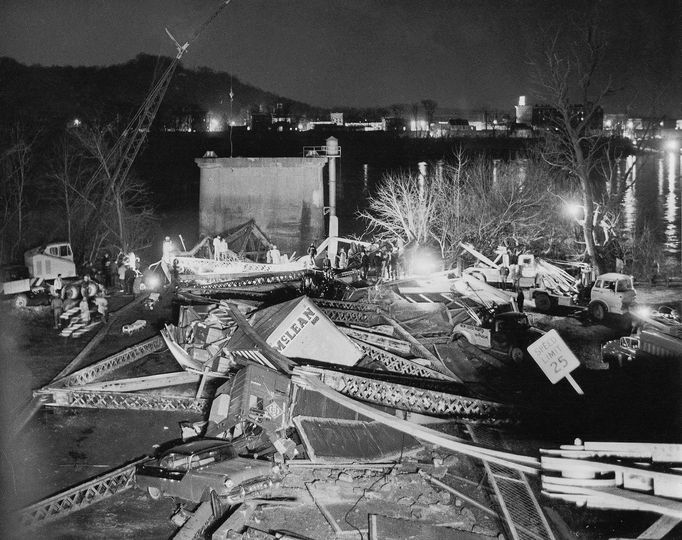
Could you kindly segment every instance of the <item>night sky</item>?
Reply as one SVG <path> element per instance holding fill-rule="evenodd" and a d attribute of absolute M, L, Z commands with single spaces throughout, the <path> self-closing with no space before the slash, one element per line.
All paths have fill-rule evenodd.
<path fill-rule="evenodd" d="M 187 67 L 203 66 L 232 73 L 242 81 L 289 98 L 321 106 L 371 106 L 434 99 L 440 107 L 471 108 L 488 107 L 510 109 L 522 94 L 533 100 L 528 61 L 543 34 L 558 26 L 570 29 L 572 21 L 584 21 L 589 10 L 594 8 L 610 43 L 606 66 L 620 92 L 611 101 L 611 113 L 632 104 L 641 110 L 652 109 L 682 116 L 682 2 L 678 0 L 606 0 L 289 0 L 234 0 L 191 47 L 182 60 Z M 216 9 L 219 0 L 3 0 L 0 4 L 0 56 L 9 56 L 23 63 L 49 65 L 106 65 L 126 62 L 141 52 L 156 55 L 174 56 L 174 49 L 163 28 L 167 26 L 181 43 Z"/>

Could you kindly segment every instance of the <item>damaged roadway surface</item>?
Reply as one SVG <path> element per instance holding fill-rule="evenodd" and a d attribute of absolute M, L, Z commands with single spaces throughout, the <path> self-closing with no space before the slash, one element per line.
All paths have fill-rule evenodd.
<path fill-rule="evenodd" d="M 423 468 L 458 490 L 492 508 L 481 467 L 473 460 L 430 447 L 410 456 L 405 467 L 351 470 L 313 468 L 290 470 L 274 496 L 295 500 L 294 505 L 268 507 L 249 518 L 255 528 L 293 531 L 310 538 L 333 538 L 335 534 L 314 503 L 313 497 L 333 514 L 345 537 L 367 538 L 367 513 L 377 513 L 403 519 L 425 519 L 494 538 L 502 530 L 500 521 L 442 490 L 434 489 L 416 473 Z M 153 445 L 179 437 L 179 422 L 200 420 L 199 414 L 186 413 L 42 408 L 19 434 L 3 437 L 3 509 L 18 508 L 153 451 Z M 31 392 L 52 380 L 92 338 L 92 333 L 76 339 L 59 337 L 51 328 L 51 315 L 47 309 L 36 308 L 14 313 L 2 312 L 3 427 L 7 426 Z M 178 528 L 168 519 L 177 507 L 172 499 L 153 501 L 140 490 L 131 490 L 55 521 L 30 533 L 33 538 L 170 538 Z M 127 314 L 125 323 L 142 318 L 148 321 L 147 328 L 131 336 L 122 336 L 120 320 L 86 363 L 94 361 L 155 335 L 170 315 L 170 299 L 166 295 L 159 309 L 145 312 L 140 304 Z M 619 335 L 619 328 L 604 325 L 584 326 L 576 320 L 533 314 L 534 323 L 543 328 L 558 327 L 571 346 L 582 343 L 586 350 L 594 350 L 596 343 Z M 128 373 L 128 377 L 176 371 L 178 367 L 168 353 L 155 353 L 146 358 L 144 373 Z M 620 525 L 608 523 L 621 533 L 645 529 L 651 520 L 630 515 Z M 586 537 L 600 538 L 599 528 L 606 521 L 599 512 L 588 513 Z M 113 311 L 130 301 L 130 297 L 113 296 Z M 651 304 L 670 300 L 670 293 L 660 293 L 650 299 Z M 595 354 L 587 352 L 580 358 L 598 368 Z M 12 538 L 16 532 L 8 519 L 2 520 L 10 524 L 2 537 Z M 532 455 L 538 446 L 521 440 Z M 633 420 L 635 426 L 646 417 Z M 674 399 L 669 406 L 675 411 Z M 552 443 L 571 442 L 564 439 Z"/>

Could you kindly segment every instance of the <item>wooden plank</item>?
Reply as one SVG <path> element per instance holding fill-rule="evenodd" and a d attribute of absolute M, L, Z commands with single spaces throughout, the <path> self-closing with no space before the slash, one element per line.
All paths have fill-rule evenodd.
<path fill-rule="evenodd" d="M 638 539 L 657 540 L 661 539 L 676 527 L 682 520 L 665 515 L 662 516 L 641 534 L 637 537 Z"/>
<path fill-rule="evenodd" d="M 144 390 L 185 384 L 195 383 L 199 381 L 199 375 L 183 371 L 184 372 L 167 373 L 142 377 L 121 379 L 111 381 L 90 383 L 80 386 L 73 386 L 69 389 L 76 390 L 80 389 L 87 390 L 114 391 L 124 392 Z"/>
<path fill-rule="evenodd" d="M 296 363 L 294 362 L 270 346 L 265 339 L 260 336 L 250 324 L 239 310 L 235 304 L 229 303 L 223 304 L 228 308 L 233 319 L 239 327 L 258 347 L 265 356 L 271 361 L 276 364 L 281 371 L 288 374 Z"/>
<path fill-rule="evenodd" d="M 453 494 L 459 498 L 476 507 L 482 511 L 496 518 L 501 519 L 501 517 L 498 513 L 454 488 L 438 480 L 432 476 L 421 470 L 420 469 L 419 474 L 431 483 Z"/>
<path fill-rule="evenodd" d="M 391 517 L 375 514 L 369 514 L 369 540 L 403 540 L 407 538 L 411 539 L 448 540 L 489 540 L 491 537 L 480 534 L 447 527 L 434 525 L 423 521 L 409 520 Z"/>
<path fill-rule="evenodd" d="M 682 474 L 671 471 L 653 470 L 645 466 L 625 465 L 620 462 L 597 461 L 552 457 L 545 455 L 540 457 L 543 471 L 552 471 L 561 473 L 565 478 L 586 479 L 592 478 L 599 474 L 614 472 L 620 484 L 625 489 L 644 491 L 652 489 L 655 495 L 677 499 L 682 499 Z M 543 484 L 546 478 L 551 483 L 553 476 L 543 476 Z"/>
<path fill-rule="evenodd" d="M 616 488 L 587 488 L 571 486 L 562 486 L 560 491 L 546 490 L 543 486 L 543 493 L 553 498 L 558 498 L 579 504 L 585 502 L 589 508 L 599 508 L 633 510 L 651 512 L 656 514 L 669 516 L 676 519 L 682 519 L 682 503 L 662 497 Z"/>
<path fill-rule="evenodd" d="M 310 495 L 314 503 L 317 507 L 334 532 L 334 533 L 339 534 L 343 532 L 342 528 L 338 524 L 338 523 L 331 513 L 315 496 L 309 484 L 305 484 L 306 488 Z"/>
<path fill-rule="evenodd" d="M 231 533 L 240 533 L 245 527 L 248 520 L 249 520 L 255 509 L 255 504 L 243 503 L 238 506 L 216 530 L 211 537 L 212 540 L 227 540 L 232 537 Z"/>
<path fill-rule="evenodd" d="M 212 501 L 209 499 L 199 505 L 192 515 L 176 534 L 173 537 L 174 540 L 197 540 L 203 538 L 202 533 L 218 516 L 213 515 Z"/>
<path fill-rule="evenodd" d="M 339 327 L 339 329 L 347 335 L 369 344 L 379 347 L 393 353 L 403 355 L 410 355 L 410 344 L 402 340 L 392 338 L 379 334 L 347 327 Z"/>

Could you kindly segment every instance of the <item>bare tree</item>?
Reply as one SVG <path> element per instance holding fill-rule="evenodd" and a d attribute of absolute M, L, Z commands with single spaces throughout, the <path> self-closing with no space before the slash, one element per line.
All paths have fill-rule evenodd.
<path fill-rule="evenodd" d="M 602 116 L 602 105 L 604 98 L 614 93 L 610 79 L 600 85 L 596 84 L 597 74 L 602 62 L 607 44 L 594 26 L 590 26 L 583 32 L 582 39 L 574 41 L 565 51 L 561 46 L 561 35 L 558 31 L 544 49 L 542 59 L 535 63 L 535 79 L 540 99 L 545 99 L 554 108 L 553 125 L 547 130 L 544 157 L 552 165 L 560 168 L 576 181 L 580 187 L 584 217 L 581 222 L 586 252 L 598 272 L 605 270 L 602 258 L 598 252 L 594 233 L 595 209 L 604 185 L 604 177 L 599 173 L 609 159 L 608 142 L 603 136 L 599 122 Z"/>
<path fill-rule="evenodd" d="M 16 252 L 24 238 L 24 228 L 26 220 L 26 190 L 31 178 L 33 166 L 33 147 L 38 136 L 37 132 L 29 136 L 22 124 L 16 124 L 4 132 L 2 138 L 2 150 L 0 156 L 0 205 L 2 213 L 0 217 L 0 260 L 7 262 L 13 259 L 17 254 Z"/>
<path fill-rule="evenodd" d="M 58 199 L 63 203 L 65 226 L 76 253 L 83 262 L 94 260 L 98 251 L 104 247 L 125 252 L 142 248 L 150 244 L 155 216 L 149 201 L 147 191 L 133 175 L 127 175 L 122 182 L 113 183 L 109 164 L 115 162 L 110 155 L 110 148 L 115 137 L 110 127 L 100 128 L 83 127 L 72 131 L 57 147 L 50 177 L 58 182 Z"/>
<path fill-rule="evenodd" d="M 406 243 L 425 244 L 431 240 L 431 232 L 434 228 L 435 210 L 437 203 L 435 199 L 436 190 L 428 189 L 420 189 L 418 178 L 408 173 L 386 175 L 376 194 L 369 198 L 369 208 L 359 215 L 368 220 L 371 229 L 375 232 L 390 239 L 399 238 Z"/>
<path fill-rule="evenodd" d="M 446 166 L 442 174 L 429 175 L 422 191 L 418 177 L 407 174 L 386 176 L 376 195 L 369 199 L 369 209 L 361 214 L 373 229 L 386 236 L 420 244 L 438 244 L 443 258 L 456 254 L 460 241 L 470 241 L 485 252 L 501 244 L 542 250 L 547 253 L 560 251 L 569 252 L 577 247 L 571 239 L 571 223 L 561 216 L 560 197 L 553 192 L 554 184 L 548 167 L 541 159 L 531 159 L 521 165 L 514 163 L 497 165 L 497 174 L 493 175 L 492 164 L 481 157 L 469 162 L 460 151 L 454 164 Z"/>

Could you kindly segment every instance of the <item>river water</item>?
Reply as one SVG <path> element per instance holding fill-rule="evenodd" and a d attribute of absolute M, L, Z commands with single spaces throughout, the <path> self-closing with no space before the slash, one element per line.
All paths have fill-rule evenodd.
<path fill-rule="evenodd" d="M 337 212 L 341 235 L 361 234 L 366 226 L 357 216 L 358 211 L 366 208 L 368 197 L 387 173 L 405 171 L 417 172 L 419 162 L 434 162 L 453 158 L 460 144 L 465 150 L 484 153 L 492 159 L 512 160 L 524 155 L 528 141 L 520 139 L 474 139 L 454 142 L 441 139 L 411 139 L 380 132 L 351 133 L 339 132 L 333 134 L 339 139 L 341 154 L 337 167 Z M 198 238 L 198 202 L 199 170 L 193 160 L 211 149 L 220 157 L 230 156 L 229 134 L 214 134 L 155 134 L 151 136 L 147 150 L 138 158 L 137 167 L 141 177 L 148 181 L 163 212 L 161 235 L 182 233 L 189 244 Z M 621 220 L 625 234 L 637 240 L 645 226 L 651 230 L 664 255 L 660 263 L 670 273 L 679 274 L 682 258 L 680 225 L 682 220 L 680 171 L 682 167 L 682 154 L 670 153 L 648 153 L 637 158 L 631 157 L 618 164 L 621 173 L 632 168 L 632 186 L 628 189 L 622 207 Z M 303 146 L 323 146 L 329 134 L 308 132 L 292 134 L 267 134 L 235 133 L 232 138 L 232 155 L 252 157 L 302 156 Z"/>

